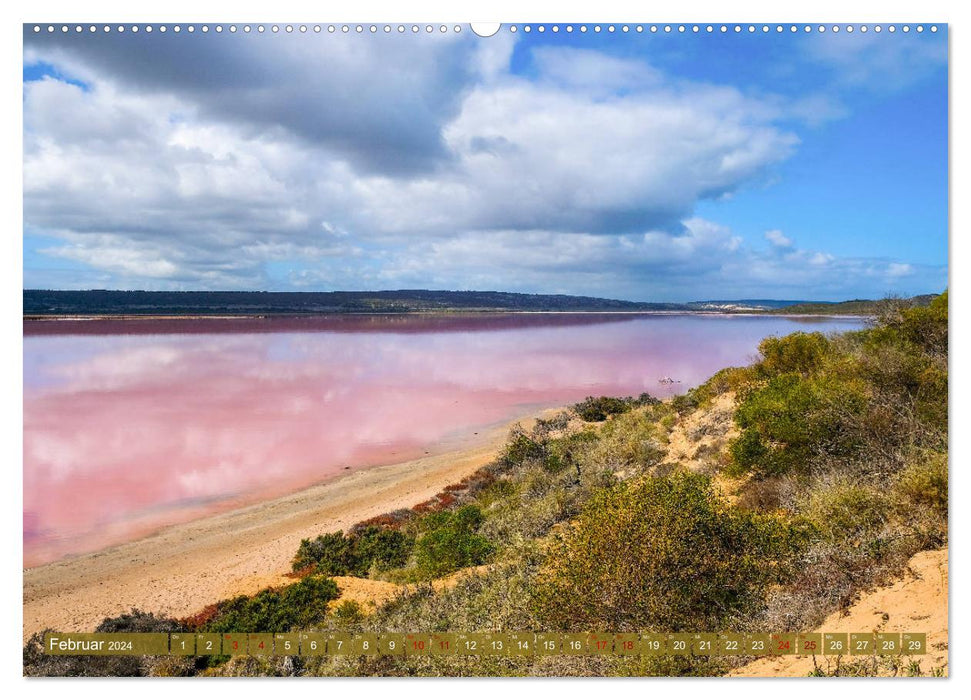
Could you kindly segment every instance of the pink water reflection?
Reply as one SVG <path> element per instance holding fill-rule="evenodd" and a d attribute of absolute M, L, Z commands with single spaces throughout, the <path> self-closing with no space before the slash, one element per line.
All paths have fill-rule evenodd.
<path fill-rule="evenodd" d="M 407 460 L 461 441 L 485 427 L 545 407 L 576 401 L 590 394 L 637 394 L 645 390 L 660 397 L 698 383 L 720 367 L 748 362 L 761 338 L 802 328 L 837 330 L 859 326 L 855 320 L 801 320 L 771 317 L 621 316 L 521 315 L 466 318 L 416 317 L 222 321 L 24 322 L 24 553 L 26 567 L 129 540 L 164 526 L 297 490 L 354 467 Z M 680 386 L 659 385 L 660 376 L 678 377 Z"/>

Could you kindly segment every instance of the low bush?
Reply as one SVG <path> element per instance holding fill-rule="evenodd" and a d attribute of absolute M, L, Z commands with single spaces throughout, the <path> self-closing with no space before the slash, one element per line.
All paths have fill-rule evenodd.
<path fill-rule="evenodd" d="M 345 630 L 358 628 L 364 620 L 366 616 L 362 606 L 356 600 L 345 600 L 335 607 L 333 613 L 334 621 L 338 627 Z"/>
<path fill-rule="evenodd" d="M 95 632 L 102 633 L 157 632 L 181 632 L 186 631 L 186 627 L 179 621 L 139 610 L 134 608 L 130 613 L 124 613 L 114 618 L 106 618 L 95 628 Z"/>
<path fill-rule="evenodd" d="M 756 376 L 752 367 L 729 367 L 718 371 L 703 383 L 691 391 L 696 395 L 699 404 L 705 405 L 713 398 L 730 391 L 737 392 L 749 386 Z"/>
<path fill-rule="evenodd" d="M 840 542 L 851 540 L 859 541 L 878 535 L 886 526 L 893 515 L 893 504 L 886 491 L 877 486 L 852 482 L 845 478 L 839 478 L 833 483 L 820 484 L 811 490 L 799 510 L 825 538 Z"/>
<path fill-rule="evenodd" d="M 313 539 L 303 539 L 292 562 L 292 570 L 297 571 L 314 568 L 328 576 L 345 575 L 354 568 L 351 539 L 345 536 L 343 532 L 338 531 L 333 533 L 323 534 Z"/>
<path fill-rule="evenodd" d="M 739 487 L 736 502 L 739 507 L 752 511 L 769 512 L 785 508 L 791 503 L 794 494 L 798 489 L 798 483 L 791 477 L 785 476 L 783 477 L 770 477 L 763 479 L 747 479 Z"/>
<path fill-rule="evenodd" d="M 553 433 L 564 431 L 568 427 L 570 420 L 570 413 L 566 411 L 560 411 L 552 417 L 548 419 L 537 419 L 532 433 L 539 439 L 546 439 Z"/>
<path fill-rule="evenodd" d="M 525 541 L 504 550 L 502 557 L 483 570 L 471 572 L 458 578 L 454 586 L 435 589 L 425 583 L 407 587 L 397 596 L 380 607 L 368 619 L 369 626 L 376 630 L 413 631 L 445 631 L 468 632 L 495 630 L 519 630 L 540 629 L 530 606 L 529 586 L 534 577 L 542 559 L 540 548 L 533 542 Z"/>
<path fill-rule="evenodd" d="M 908 466 L 898 475 L 896 489 L 904 498 L 910 507 L 927 509 L 946 520 L 948 509 L 948 472 L 947 455 L 939 452 L 925 452 L 914 462 Z"/>
<path fill-rule="evenodd" d="M 762 359 L 756 366 L 756 375 L 770 378 L 785 374 L 795 374 L 805 377 L 820 369 L 831 354 L 830 341 L 821 333 L 796 332 L 782 337 L 767 337 L 759 344 L 759 351 Z"/>
<path fill-rule="evenodd" d="M 788 472 L 809 473 L 815 456 L 822 455 L 842 457 L 851 455 L 860 444 L 860 435 L 853 428 L 865 409 L 867 400 L 864 387 L 857 381 L 826 376 L 806 377 L 791 372 L 774 376 L 761 386 L 747 392 L 736 409 L 735 420 L 741 432 L 729 446 L 732 462 L 730 472 L 736 475 L 751 473 L 760 478 L 784 474 Z"/>
<path fill-rule="evenodd" d="M 585 400 L 574 405 L 573 410 L 581 419 L 587 422 L 602 422 L 610 416 L 626 413 L 636 407 L 654 405 L 660 401 L 646 392 L 636 398 L 628 397 L 623 398 L 603 396 L 597 397 L 589 396 Z"/>
<path fill-rule="evenodd" d="M 368 527 L 356 534 L 354 538 L 355 574 L 363 576 L 373 569 L 384 571 L 404 566 L 410 557 L 414 544 L 414 538 L 399 530 L 374 527 Z"/>
<path fill-rule="evenodd" d="M 689 390 L 685 393 L 672 397 L 670 404 L 674 412 L 678 417 L 682 417 L 709 406 L 714 398 L 730 391 L 738 392 L 750 386 L 757 375 L 753 367 L 729 367 L 719 371 L 702 384 Z"/>
<path fill-rule="evenodd" d="M 672 397 L 671 402 L 672 408 L 679 418 L 689 415 L 699 408 L 700 404 L 697 395 L 690 391 L 689 392 Z"/>
<path fill-rule="evenodd" d="M 564 436 L 549 440 L 545 446 L 545 452 L 544 467 L 548 472 L 557 473 L 565 469 L 576 466 L 588 449 L 599 440 L 598 435 L 590 428 Z"/>
<path fill-rule="evenodd" d="M 484 520 L 481 510 L 475 505 L 466 505 L 450 511 L 439 511 L 425 516 L 419 524 L 420 534 L 415 543 L 415 573 L 418 578 L 425 580 L 437 578 L 465 567 L 483 564 L 494 551 L 494 546 L 488 539 L 476 532 Z"/>
<path fill-rule="evenodd" d="M 778 518 L 749 513 L 723 503 L 715 494 L 707 477 L 679 472 L 669 477 L 646 477 L 635 484 L 621 484 L 598 492 L 573 522 L 552 541 L 545 568 L 536 586 L 534 600 L 538 617 L 551 629 L 576 630 L 593 629 L 674 631 L 688 629 L 719 629 L 732 617 L 759 605 L 767 588 L 789 575 L 788 564 L 806 540 L 806 533 Z"/>
<path fill-rule="evenodd" d="M 582 453 L 587 463 L 615 469 L 633 466 L 644 468 L 651 466 L 659 462 L 665 454 L 664 443 L 667 437 L 652 415 L 643 411 L 631 411 L 620 416 L 600 427 L 596 441 L 590 442 Z"/>
<path fill-rule="evenodd" d="M 883 302 L 881 310 L 874 324 L 871 334 L 878 342 L 907 343 L 916 346 L 923 352 L 933 357 L 946 358 L 948 350 L 948 293 L 946 289 L 942 294 L 937 296 L 926 306 L 922 306 L 898 299 L 888 299 Z"/>
<path fill-rule="evenodd" d="M 300 571 L 310 568 L 320 574 L 331 576 L 345 575 L 368 576 L 372 570 L 383 571 L 404 566 L 410 556 L 415 539 L 398 529 L 370 525 L 353 530 L 349 535 L 339 532 L 321 535 L 312 540 L 303 539 L 292 563 L 293 571 Z"/>
<path fill-rule="evenodd" d="M 944 546 L 948 539 L 948 466 L 946 453 L 927 450 L 922 450 L 910 455 L 907 466 L 898 473 L 891 492 L 896 502 L 897 530 L 914 540 L 921 548 L 934 548 Z"/>
<path fill-rule="evenodd" d="M 503 454 L 500 460 L 506 464 L 511 465 L 518 465 L 528 460 L 535 459 L 537 460 L 545 458 L 545 450 L 542 444 L 528 435 L 520 429 L 514 429 L 511 433 Z"/>
<path fill-rule="evenodd" d="M 305 629 L 323 621 L 327 617 L 328 604 L 339 597 L 338 587 L 332 579 L 315 575 L 305 578 L 294 584 L 281 588 L 266 589 L 253 596 L 241 596 L 220 603 L 213 618 L 204 627 L 205 631 L 220 632 L 266 632 L 281 633 L 296 629 Z"/>

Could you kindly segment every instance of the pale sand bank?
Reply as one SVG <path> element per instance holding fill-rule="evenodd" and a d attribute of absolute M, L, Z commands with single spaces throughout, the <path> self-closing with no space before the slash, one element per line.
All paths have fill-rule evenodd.
<path fill-rule="evenodd" d="M 91 631 L 104 619 L 136 608 L 177 618 L 187 616 L 214 602 L 235 595 L 254 593 L 267 586 L 293 582 L 284 577 L 301 539 L 352 526 L 357 522 L 400 508 L 408 508 L 427 499 L 493 460 L 506 437 L 513 423 L 484 430 L 475 443 L 459 451 L 425 457 L 407 462 L 359 470 L 282 498 L 165 529 L 150 537 L 82 556 L 24 570 L 24 639 L 46 627 L 63 631 Z M 515 421 L 528 426 L 530 420 Z"/>

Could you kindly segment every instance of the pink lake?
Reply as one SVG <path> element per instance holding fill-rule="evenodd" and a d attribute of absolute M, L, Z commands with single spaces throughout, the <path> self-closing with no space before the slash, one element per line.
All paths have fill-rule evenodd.
<path fill-rule="evenodd" d="M 403 461 L 469 444 L 476 433 L 545 408 L 575 402 L 589 395 L 635 395 L 646 391 L 661 398 L 698 384 L 720 368 L 750 362 L 761 338 L 799 330 L 840 331 L 861 327 L 861 319 L 670 315 L 521 314 L 465 316 L 354 316 L 293 319 L 81 321 L 24 321 L 24 566 L 32 566 L 135 539 L 159 528 L 286 494 L 358 467 Z M 660 385 L 663 376 L 679 379 L 681 384 Z"/>

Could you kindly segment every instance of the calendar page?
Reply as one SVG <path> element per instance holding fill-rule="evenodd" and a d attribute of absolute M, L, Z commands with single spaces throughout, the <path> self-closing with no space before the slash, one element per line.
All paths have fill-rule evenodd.
<path fill-rule="evenodd" d="M 948 677 L 949 285 L 948 23 L 886 22 L 208 22 L 25 22 L 23 39 L 23 675 L 33 677 L 429 677 Z"/>

